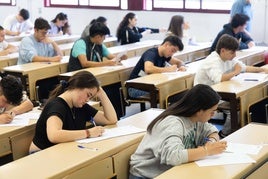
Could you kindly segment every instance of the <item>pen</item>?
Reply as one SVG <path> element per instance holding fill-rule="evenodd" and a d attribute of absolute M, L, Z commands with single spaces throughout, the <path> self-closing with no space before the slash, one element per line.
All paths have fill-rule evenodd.
<path fill-rule="evenodd" d="M 258 79 L 244 79 L 244 81 L 258 81 Z"/>
<path fill-rule="evenodd" d="M 207 142 L 212 142 L 209 138 L 205 137 L 207 138 L 204 138 L 204 141 Z"/>
<path fill-rule="evenodd" d="M 85 149 L 93 151 L 98 151 L 98 148 L 93 148 L 80 145 L 77 145 L 77 147 L 81 149 Z"/>
<path fill-rule="evenodd" d="M 97 126 L 95 122 L 93 117 L 91 117 L 91 121 L 95 127 L 96 126 Z"/>

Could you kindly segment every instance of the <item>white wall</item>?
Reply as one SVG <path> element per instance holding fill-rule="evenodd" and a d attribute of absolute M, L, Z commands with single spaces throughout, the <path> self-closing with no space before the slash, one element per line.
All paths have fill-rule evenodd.
<path fill-rule="evenodd" d="M 115 34 L 117 26 L 122 19 L 125 14 L 130 11 L 118 10 L 104 10 L 73 8 L 69 9 L 57 8 L 45 8 L 43 0 L 17 0 L 17 7 L 0 6 L 0 24 L 8 14 L 15 13 L 21 8 L 26 8 L 30 11 L 31 15 L 31 19 L 34 23 L 34 19 L 41 16 L 45 18 L 49 21 L 53 19 L 57 13 L 62 12 L 67 13 L 72 29 L 73 33 L 80 34 L 85 26 L 94 18 L 100 16 L 105 16 L 108 20 L 108 25 L 110 29 L 112 34 Z M 138 17 L 138 25 L 141 26 L 156 27 L 154 28 L 160 27 L 167 28 L 169 22 L 172 15 L 176 14 L 180 14 L 184 16 L 186 21 L 190 21 L 191 28 L 189 34 L 195 37 L 196 41 L 210 41 L 214 39 L 217 33 L 221 30 L 223 25 L 229 21 L 229 15 L 227 14 L 192 13 L 159 12 L 139 11 L 134 11 Z M 254 13 L 252 33 L 253 38 L 257 42 L 263 42 L 268 43 L 268 23 L 266 22 L 268 18 L 267 8 L 268 0 L 255 0 L 253 3 L 253 9 Z M 155 35 L 155 38 L 162 37 L 161 35 Z"/>

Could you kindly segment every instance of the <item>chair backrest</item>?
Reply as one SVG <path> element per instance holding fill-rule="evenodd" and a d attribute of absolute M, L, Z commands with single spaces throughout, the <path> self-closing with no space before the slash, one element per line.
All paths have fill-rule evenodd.
<path fill-rule="evenodd" d="M 267 96 L 262 99 L 256 102 L 249 105 L 248 110 L 248 118 L 250 122 L 257 122 L 264 123 L 268 123 L 268 96 Z"/>
<path fill-rule="evenodd" d="M 171 105 L 177 101 L 181 99 L 188 90 L 189 89 L 182 89 L 184 90 L 177 91 L 167 96 L 166 101 L 166 107 L 170 106 Z"/>

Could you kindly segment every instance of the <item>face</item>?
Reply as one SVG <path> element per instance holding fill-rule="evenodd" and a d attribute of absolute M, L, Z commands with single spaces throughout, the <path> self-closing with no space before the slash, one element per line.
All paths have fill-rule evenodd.
<path fill-rule="evenodd" d="M 63 27 L 66 22 L 64 21 L 66 20 L 61 20 L 57 19 L 55 24 L 56 24 L 57 27 Z"/>
<path fill-rule="evenodd" d="M 199 122 L 206 122 L 210 120 L 212 116 L 214 116 L 215 111 L 217 110 L 218 104 L 206 110 L 202 110 L 198 112 L 198 116 Z"/>
<path fill-rule="evenodd" d="M 37 41 L 41 41 L 45 39 L 47 37 L 48 31 L 49 30 L 41 29 L 35 29 L 35 34 L 34 34 Z"/>
<path fill-rule="evenodd" d="M 230 50 L 229 50 L 222 48 L 221 51 L 220 56 L 223 61 L 229 61 L 227 60 L 231 61 L 235 56 L 236 58 L 236 51 Z"/>
<path fill-rule="evenodd" d="M 4 95 L 0 95 L 0 108 L 3 108 L 7 106 L 8 104 L 9 106 L 9 103 L 5 96 Z"/>
<path fill-rule="evenodd" d="M 78 89 L 74 90 L 73 100 L 73 104 L 74 106 L 80 108 L 78 107 L 82 107 L 85 104 L 91 99 L 96 96 L 97 92 L 98 92 L 97 88 L 85 88 L 83 89 Z"/>
<path fill-rule="evenodd" d="M 95 38 L 95 42 L 93 43 L 97 43 L 95 44 L 101 45 L 105 39 L 105 35 L 96 35 Z"/>
<path fill-rule="evenodd" d="M 129 25 L 133 27 L 137 25 L 137 17 L 135 16 L 134 18 L 130 19 L 129 20 Z"/>
<path fill-rule="evenodd" d="M 17 17 L 17 21 L 20 23 L 24 22 L 24 20 L 22 16 L 18 15 Z"/>
<path fill-rule="evenodd" d="M 5 31 L 4 30 L 0 30 L 0 42 L 4 41 L 5 37 Z"/>
<path fill-rule="evenodd" d="M 165 46 L 164 55 L 163 53 L 164 57 L 168 58 L 174 55 L 174 53 L 175 53 L 179 50 L 178 47 L 172 45 L 168 42 L 167 42 L 163 45 Z"/>

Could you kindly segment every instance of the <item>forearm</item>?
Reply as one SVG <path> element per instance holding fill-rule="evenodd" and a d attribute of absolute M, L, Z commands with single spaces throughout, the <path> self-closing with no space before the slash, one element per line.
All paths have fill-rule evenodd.
<path fill-rule="evenodd" d="M 99 97 L 99 101 L 100 100 L 103 107 L 103 114 L 106 120 L 107 121 L 103 121 L 104 123 L 102 124 L 106 125 L 109 124 L 113 124 L 117 123 L 117 116 L 114 108 L 111 102 L 105 92 L 103 92 L 103 94 Z"/>
<path fill-rule="evenodd" d="M 55 41 L 51 41 L 53 42 L 51 43 L 53 47 L 57 54 L 57 55 L 62 56 L 63 56 L 63 54 L 61 50 Z"/>
<path fill-rule="evenodd" d="M 200 146 L 200 147 L 193 149 L 188 149 L 188 162 L 190 162 L 198 160 L 207 156 L 208 156 L 208 152 L 205 146 Z"/>
<path fill-rule="evenodd" d="M 31 101 L 28 99 L 26 100 L 19 105 L 14 107 L 9 110 L 10 111 L 14 112 L 15 114 L 16 115 L 24 113 L 29 111 L 33 109 L 33 105 Z"/>

